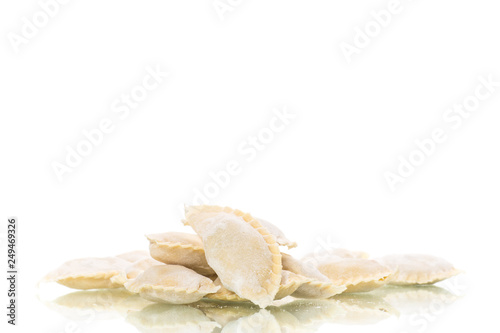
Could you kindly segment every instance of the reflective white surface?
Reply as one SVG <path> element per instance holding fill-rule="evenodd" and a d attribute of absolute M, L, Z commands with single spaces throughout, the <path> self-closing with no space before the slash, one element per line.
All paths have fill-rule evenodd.
<path fill-rule="evenodd" d="M 441 286 L 426 286 L 404 287 L 387 286 L 369 293 L 349 294 L 342 294 L 327 300 L 306 300 L 289 298 L 277 302 L 264 310 L 250 303 L 234 303 L 205 300 L 190 305 L 176 305 L 152 303 L 122 289 L 71 292 L 49 301 L 44 302 L 46 306 L 74 324 L 76 328 L 82 332 L 91 332 L 113 330 L 127 326 L 127 331 L 152 332 L 201 333 L 230 332 L 241 333 L 264 332 L 326 332 L 335 327 L 335 331 L 350 332 L 368 332 L 374 329 L 392 332 L 422 332 L 446 312 L 449 307 L 463 297 L 463 289 L 454 288 L 460 283 L 453 279 Z"/>

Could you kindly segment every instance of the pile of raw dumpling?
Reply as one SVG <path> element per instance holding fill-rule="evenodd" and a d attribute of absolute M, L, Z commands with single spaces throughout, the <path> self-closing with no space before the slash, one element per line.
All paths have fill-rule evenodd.
<path fill-rule="evenodd" d="M 149 251 L 135 251 L 113 257 L 76 259 L 68 262 L 46 276 L 45 280 L 54 281 L 71 288 L 80 289 L 124 288 L 150 301 L 177 304 L 186 304 L 196 302 L 204 298 L 223 301 L 252 302 L 265 309 L 274 301 L 290 296 L 309 299 L 326 299 L 341 293 L 367 292 L 387 284 L 402 285 L 431 284 L 451 277 L 461 272 L 443 259 L 427 255 L 391 255 L 371 260 L 366 253 L 339 249 L 330 249 L 327 256 L 309 255 L 300 260 L 280 251 L 280 246 L 295 248 L 297 244 L 288 240 L 282 231 L 270 223 L 229 207 L 203 205 L 186 207 L 184 224 L 192 227 L 196 234 L 172 232 L 147 235 L 150 244 Z"/>

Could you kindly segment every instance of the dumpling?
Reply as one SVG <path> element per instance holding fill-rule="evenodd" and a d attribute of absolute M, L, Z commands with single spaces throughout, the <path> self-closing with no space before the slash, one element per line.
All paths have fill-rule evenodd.
<path fill-rule="evenodd" d="M 363 259 L 367 259 L 370 257 L 368 253 L 362 251 L 350 250 L 342 248 L 335 248 L 328 252 L 332 255 L 335 256 L 342 258 L 352 258 Z"/>
<path fill-rule="evenodd" d="M 143 272 L 134 280 L 125 283 L 125 288 L 131 292 L 140 294 L 144 298 L 156 302 L 161 302 L 175 304 L 186 304 L 198 301 L 208 294 L 217 292 L 220 287 L 214 285 L 212 280 L 197 273 L 192 270 L 182 266 L 174 265 L 162 265 L 160 266 L 152 266 Z"/>
<path fill-rule="evenodd" d="M 123 259 L 130 262 L 131 263 L 138 261 L 138 260 L 150 257 L 149 253 L 146 251 L 140 250 L 136 250 L 138 251 L 133 251 L 124 253 L 116 256 L 118 258 Z"/>
<path fill-rule="evenodd" d="M 150 258 L 144 258 L 146 259 L 139 260 L 135 262 L 129 266 L 125 269 L 126 278 L 129 279 L 134 279 L 141 273 L 147 269 L 153 266 L 164 265 L 164 264 L 154 259 Z"/>
<path fill-rule="evenodd" d="M 377 259 L 378 261 L 392 269 L 394 273 L 388 284 L 398 285 L 432 284 L 449 278 L 459 274 L 461 271 L 454 268 L 452 264 L 441 258 L 429 255 L 417 254 L 412 254 L 400 255 L 396 254 L 394 255 L 390 255 Z"/>
<path fill-rule="evenodd" d="M 194 206 L 186 208 L 186 215 L 185 224 L 190 225 L 202 239 L 206 258 L 209 265 L 216 272 L 222 283 L 227 289 L 233 291 L 240 297 L 251 301 L 263 308 L 271 304 L 278 291 L 281 280 L 281 256 L 276 239 L 253 217 L 238 210 L 234 210 L 228 207 L 208 206 Z"/>
<path fill-rule="evenodd" d="M 310 262 L 319 262 L 327 260 L 331 258 L 337 257 L 342 258 L 346 258 L 369 259 L 369 254 L 362 251 L 358 251 L 350 250 L 342 248 L 333 248 L 331 249 L 311 253 L 303 257 L 303 261 Z"/>
<path fill-rule="evenodd" d="M 282 272 L 282 278 L 279 290 L 275 297 L 275 300 L 280 300 L 295 293 L 297 289 L 305 283 L 310 281 L 305 277 L 283 269 Z"/>
<path fill-rule="evenodd" d="M 386 284 L 388 277 L 392 274 L 393 270 L 385 266 L 374 260 L 346 258 L 347 259 L 333 258 L 327 261 L 318 264 L 318 270 L 332 281 L 336 285 L 345 285 L 347 289 L 344 291 L 345 293 L 354 292 L 366 292 L 380 287 Z"/>
<path fill-rule="evenodd" d="M 122 273 L 131 262 L 115 257 L 106 257 L 104 258 L 84 258 L 72 260 L 65 263 L 45 277 L 43 281 L 53 281 L 66 286 L 70 288 L 86 290 L 90 289 L 117 288 L 124 286 L 119 282 L 113 282 L 112 278 Z"/>
<path fill-rule="evenodd" d="M 341 284 L 336 285 L 331 281 L 316 268 L 311 265 L 294 258 L 288 254 L 282 253 L 282 264 L 284 269 L 303 277 L 307 278 L 300 285 L 292 295 L 293 296 L 299 298 L 305 298 L 320 299 L 329 298 L 344 291 L 346 288 Z"/>
<path fill-rule="evenodd" d="M 195 234 L 182 233 L 178 232 L 168 232 L 164 233 L 145 235 L 150 242 L 150 255 L 155 259 L 166 264 L 181 265 L 191 269 L 203 275 L 207 276 L 215 274 L 214 270 L 209 266 L 205 257 L 205 252 L 203 248 L 203 244 L 199 236 Z"/>
<path fill-rule="evenodd" d="M 285 246 L 289 249 L 291 249 L 297 247 L 297 243 L 289 240 L 285 235 L 283 231 L 273 224 L 265 220 L 258 218 L 257 219 L 262 226 L 267 229 L 269 233 L 275 236 L 277 243 L 281 246 Z"/>
<path fill-rule="evenodd" d="M 139 260 L 135 262 L 128 265 L 123 272 L 111 278 L 111 281 L 119 284 L 124 285 L 127 281 L 131 279 L 135 279 L 138 275 L 150 267 L 158 265 L 164 265 L 164 264 L 148 256 L 148 257 Z"/>
<path fill-rule="evenodd" d="M 214 281 L 215 286 L 220 286 L 220 288 L 216 293 L 210 294 L 206 296 L 207 298 L 221 301 L 238 302 L 248 302 L 248 300 L 240 297 L 235 293 L 231 291 L 224 287 L 220 279 L 220 278 L 217 277 Z"/>

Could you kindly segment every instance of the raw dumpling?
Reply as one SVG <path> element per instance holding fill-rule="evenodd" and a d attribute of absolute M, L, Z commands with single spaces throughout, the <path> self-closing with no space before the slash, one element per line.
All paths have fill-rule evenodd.
<path fill-rule="evenodd" d="M 344 291 L 345 287 L 342 285 L 335 285 L 315 267 L 309 264 L 300 261 L 287 254 L 282 253 L 282 261 L 283 269 L 303 277 L 306 278 L 291 296 L 302 298 L 315 298 L 313 299 L 329 298 Z"/>
<path fill-rule="evenodd" d="M 235 292 L 239 297 L 250 300 L 263 308 L 271 304 L 278 291 L 281 280 L 281 255 L 275 238 L 253 217 L 238 210 L 234 210 L 228 207 L 208 206 L 193 206 L 186 209 L 186 215 L 185 224 L 190 225 L 202 239 L 206 258 L 209 265 L 216 272 L 224 286 L 229 290 Z"/>
<path fill-rule="evenodd" d="M 164 265 L 164 264 L 154 259 L 150 258 L 144 258 L 146 259 L 139 260 L 135 262 L 129 266 L 125 269 L 126 278 L 129 279 L 134 279 L 141 273 L 147 269 L 153 266 Z"/>
<path fill-rule="evenodd" d="M 348 288 L 343 292 L 347 293 L 352 292 L 366 292 L 381 287 L 387 283 L 387 279 L 392 273 L 391 269 L 374 260 L 362 259 L 349 259 L 333 258 L 328 261 L 323 262 L 318 265 L 319 271 L 329 278 L 335 285 L 344 285 Z"/>
<path fill-rule="evenodd" d="M 111 278 L 111 281 L 119 284 L 123 285 L 129 280 L 134 279 L 141 273 L 150 267 L 157 265 L 164 265 L 164 264 L 148 256 L 148 257 L 139 260 L 133 263 L 128 265 L 123 272 Z"/>
<path fill-rule="evenodd" d="M 178 232 L 168 232 L 164 233 L 146 235 L 146 236 L 150 242 L 150 253 L 153 258 L 166 264 L 179 265 L 189 268 L 205 276 L 214 275 L 215 273 L 211 267 L 209 266 L 205 257 L 205 252 L 203 248 L 203 244 L 199 236 L 195 234 L 182 233 Z"/>
<path fill-rule="evenodd" d="M 265 228 L 267 229 L 269 233 L 276 237 L 277 245 L 289 247 L 287 248 L 290 249 L 297 247 L 297 243 L 295 242 L 290 241 L 285 235 L 282 230 L 273 224 L 265 220 L 258 218 L 257 217 L 258 222 Z"/>
<path fill-rule="evenodd" d="M 197 273 L 190 269 L 176 265 L 162 265 L 160 266 L 152 266 L 143 272 L 134 280 L 125 283 L 125 287 L 131 292 L 138 293 L 144 298 L 151 301 L 178 304 L 186 304 L 198 301 L 208 294 L 217 292 L 220 287 L 214 285 L 212 280 Z"/>
<path fill-rule="evenodd" d="M 234 302 L 248 302 L 248 300 L 240 297 L 235 293 L 231 291 L 224 287 L 220 279 L 220 278 L 217 277 L 214 281 L 215 286 L 220 286 L 220 288 L 216 293 L 210 294 L 206 296 L 207 298 L 216 300 Z"/>
<path fill-rule="evenodd" d="M 91 289 L 114 288 L 123 287 L 122 283 L 113 282 L 112 278 L 122 273 L 131 262 L 115 257 L 107 257 L 105 258 L 84 258 L 72 260 L 65 263 L 45 277 L 44 281 L 53 281 L 66 286 L 70 288 L 86 290 Z"/>
<path fill-rule="evenodd" d="M 136 250 L 138 251 L 133 251 L 124 253 L 116 256 L 118 258 L 123 259 L 130 262 L 131 263 L 138 261 L 138 260 L 150 257 L 149 253 L 146 251 L 140 250 Z"/>
<path fill-rule="evenodd" d="M 388 284 L 397 285 L 432 284 L 444 280 L 461 273 L 461 271 L 455 269 L 451 263 L 441 258 L 429 255 L 417 254 L 409 254 L 405 255 L 389 255 L 383 257 L 377 260 L 395 271 Z"/>
<path fill-rule="evenodd" d="M 311 253 L 303 257 L 303 261 L 316 263 L 331 259 L 335 257 L 344 258 L 348 258 L 367 259 L 369 258 L 369 254 L 365 252 L 361 251 L 355 251 L 342 248 L 334 248 L 326 250 L 320 251 L 313 253 Z"/>
<path fill-rule="evenodd" d="M 275 297 L 275 300 L 280 300 L 295 293 L 297 289 L 305 283 L 310 281 L 305 277 L 286 270 L 282 270 L 282 278 L 279 290 Z"/>

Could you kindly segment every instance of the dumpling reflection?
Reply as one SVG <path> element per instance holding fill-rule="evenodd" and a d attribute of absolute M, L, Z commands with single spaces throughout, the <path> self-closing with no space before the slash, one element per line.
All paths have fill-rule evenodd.
<path fill-rule="evenodd" d="M 239 333 L 243 332 L 254 333 L 281 333 L 281 328 L 278 322 L 274 316 L 267 310 L 261 309 L 258 313 L 248 316 L 232 321 L 225 325 L 221 331 L 221 333 Z"/>
<path fill-rule="evenodd" d="M 370 324 L 374 324 L 386 319 L 393 315 L 397 315 L 400 313 L 388 303 L 381 298 L 367 293 L 362 293 L 358 294 L 343 294 L 335 296 L 331 299 L 337 300 L 340 307 L 345 310 L 345 316 L 337 320 L 336 322 L 342 324 L 356 324 L 361 325 Z"/>
<path fill-rule="evenodd" d="M 281 306 L 271 306 L 263 310 L 257 306 L 250 303 L 221 302 L 217 301 L 207 300 L 196 303 L 196 308 L 204 312 L 206 316 L 220 324 L 222 329 L 214 332 L 243 332 L 247 333 L 272 332 L 305 333 L 308 332 L 315 332 L 318 327 L 324 323 L 333 321 L 336 316 L 343 316 L 343 311 L 338 306 L 337 301 L 319 300 L 296 300 Z"/>
<path fill-rule="evenodd" d="M 118 303 L 117 303 L 113 306 L 114 310 L 121 314 L 122 316 L 126 316 L 129 312 L 134 311 L 139 311 L 150 305 L 157 304 L 143 298 L 139 295 L 138 294 L 134 294 L 129 297 Z"/>
<path fill-rule="evenodd" d="M 274 317 L 281 328 L 281 332 L 294 333 L 303 332 L 307 332 L 302 327 L 300 322 L 294 315 L 280 307 L 270 307 L 267 309 Z"/>
<path fill-rule="evenodd" d="M 396 308 L 403 314 L 409 314 L 419 312 L 437 304 L 446 306 L 456 301 L 459 297 L 445 289 L 434 285 L 424 285 L 420 286 L 386 286 L 370 293 L 382 298 Z"/>
<path fill-rule="evenodd" d="M 46 305 L 73 320 L 86 320 L 91 316 L 97 319 L 115 318 L 119 315 L 126 316 L 126 320 L 140 331 L 149 333 L 172 332 L 229 333 L 234 332 L 257 333 L 262 332 L 313 333 L 322 325 L 327 323 L 357 325 L 375 324 L 392 316 L 399 316 L 399 322 L 404 322 L 405 318 L 417 313 L 425 313 L 439 306 L 443 308 L 459 298 L 447 290 L 436 286 L 386 286 L 369 293 L 340 294 L 326 300 L 286 299 L 264 309 L 248 302 L 225 302 L 207 299 L 188 305 L 159 304 L 148 301 L 123 289 L 110 289 L 74 292 L 60 297 Z"/>
<path fill-rule="evenodd" d="M 70 308 L 91 308 L 100 311 L 104 311 L 112 309 L 113 305 L 126 299 L 135 294 L 133 294 L 122 288 L 118 289 L 104 289 L 88 291 L 80 291 L 67 294 L 56 299 L 53 303 Z"/>
<path fill-rule="evenodd" d="M 219 324 L 211 320 L 201 311 L 195 308 L 184 305 L 155 304 L 149 306 L 138 312 L 132 312 L 127 316 L 126 320 L 137 328 L 140 332 L 155 333 L 212 333 L 216 327 L 220 327 Z"/>
<path fill-rule="evenodd" d="M 115 310 L 117 305 L 134 296 L 135 295 L 122 288 L 118 289 L 104 289 L 88 291 L 80 291 L 67 294 L 60 297 L 50 302 L 45 303 L 48 307 L 60 313 L 71 320 L 80 321 L 88 320 L 89 316 L 95 317 L 98 319 L 110 319 L 118 317 L 118 315 Z"/>
<path fill-rule="evenodd" d="M 290 313 L 295 317 L 296 317 L 302 328 L 315 328 L 325 323 L 329 323 L 336 322 L 339 318 L 343 318 L 345 315 L 345 310 L 339 306 L 338 302 L 331 300 L 296 300 L 282 306 L 279 308 Z"/>
<path fill-rule="evenodd" d="M 245 317 L 250 316 L 254 314 L 259 312 L 260 308 L 252 303 L 236 302 L 228 302 L 208 300 L 204 300 L 190 305 L 200 310 L 209 318 L 220 324 L 222 327 L 231 322 L 239 319 Z"/>

